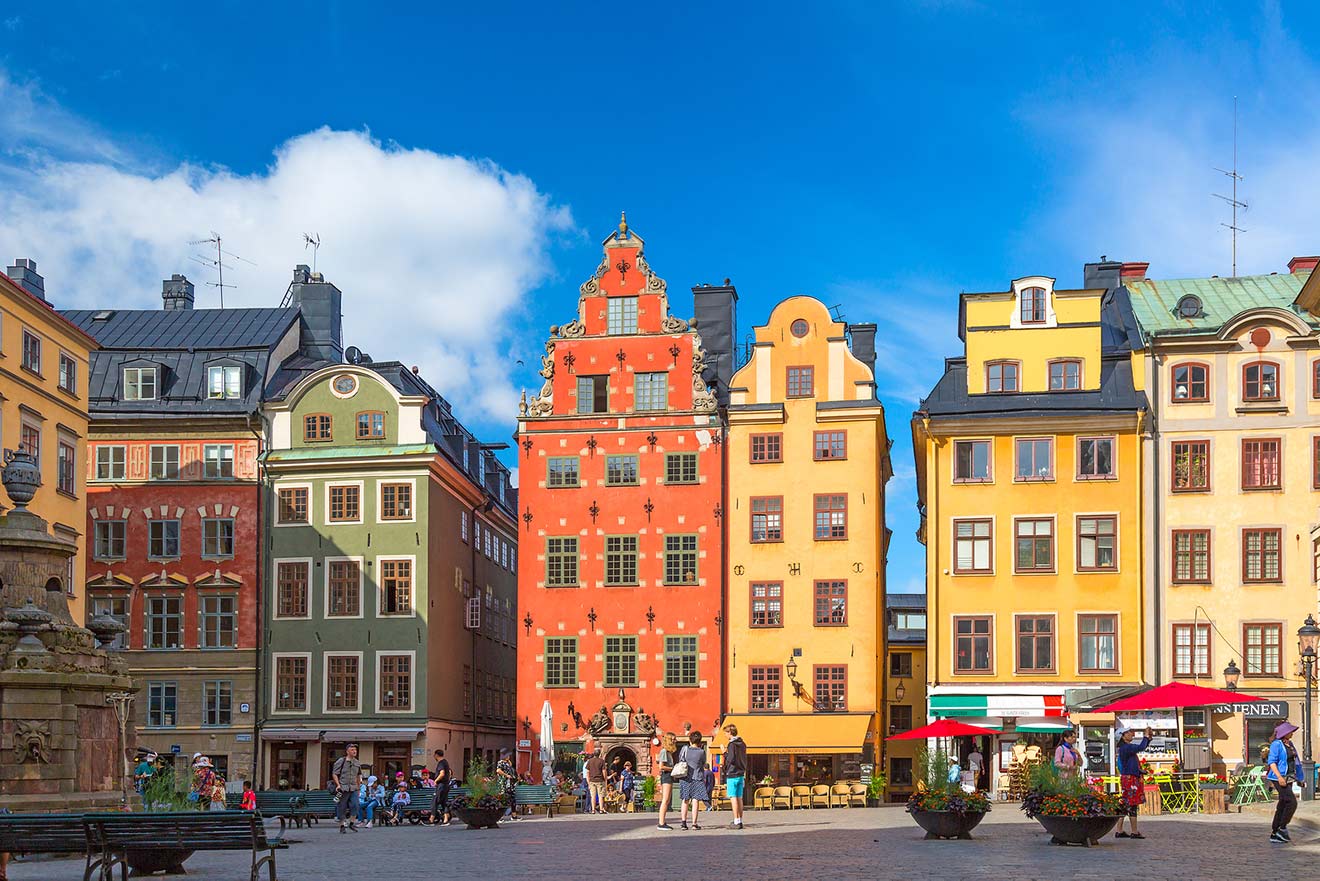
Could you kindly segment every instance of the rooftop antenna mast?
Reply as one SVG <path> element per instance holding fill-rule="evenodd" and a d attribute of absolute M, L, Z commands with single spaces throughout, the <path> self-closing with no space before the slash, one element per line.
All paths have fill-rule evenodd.
<path fill-rule="evenodd" d="M 1244 179 L 1237 171 L 1238 98 L 1234 96 L 1233 157 L 1233 165 L 1231 170 L 1214 169 L 1232 180 L 1231 197 L 1215 193 L 1214 197 L 1222 200 L 1230 205 L 1232 210 L 1232 222 L 1228 224 L 1221 223 L 1220 225 L 1230 230 L 1232 235 L 1232 277 L 1237 277 L 1236 242 L 1238 234 L 1248 230 L 1237 226 L 1237 217 L 1239 208 L 1244 212 L 1248 209 L 1248 204 L 1244 201 L 1240 201 L 1237 197 L 1237 191 L 1238 183 Z"/>
<path fill-rule="evenodd" d="M 190 254 L 190 259 L 202 265 L 214 267 L 218 274 L 218 280 L 214 282 L 207 282 L 206 285 L 218 288 L 220 299 L 220 308 L 224 308 L 224 291 L 227 287 L 236 289 L 237 285 L 228 285 L 223 282 L 223 269 L 228 268 L 224 262 L 224 258 L 228 257 L 255 266 L 254 262 L 240 256 L 227 251 L 222 248 L 222 236 L 213 230 L 209 238 L 189 242 L 190 245 L 214 245 L 216 253 L 215 259 Z"/>
<path fill-rule="evenodd" d="M 303 233 L 305 248 L 310 247 L 313 249 L 313 259 L 312 270 L 314 274 L 317 272 L 317 257 L 321 243 L 318 233 L 307 234 Z"/>

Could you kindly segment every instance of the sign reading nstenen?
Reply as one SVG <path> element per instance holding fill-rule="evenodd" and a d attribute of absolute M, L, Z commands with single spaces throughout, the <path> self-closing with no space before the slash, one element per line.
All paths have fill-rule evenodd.
<path fill-rule="evenodd" d="M 1241 714 L 1249 718 L 1288 718 L 1288 704 L 1284 701 L 1260 701 L 1258 702 L 1217 704 L 1211 707 L 1212 712 L 1222 714 Z"/>

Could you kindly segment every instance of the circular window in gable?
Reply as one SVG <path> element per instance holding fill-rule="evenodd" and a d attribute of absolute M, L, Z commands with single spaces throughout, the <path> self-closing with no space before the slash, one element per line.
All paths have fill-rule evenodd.
<path fill-rule="evenodd" d="M 335 377 L 332 383 L 332 389 L 333 393 L 342 398 L 350 397 L 356 393 L 358 386 L 358 382 L 355 376 L 348 374 L 342 374 Z"/>
<path fill-rule="evenodd" d="M 809 330 L 809 325 L 807 321 L 803 319 L 795 319 L 790 326 L 790 331 L 794 337 L 801 338 L 805 337 Z"/>

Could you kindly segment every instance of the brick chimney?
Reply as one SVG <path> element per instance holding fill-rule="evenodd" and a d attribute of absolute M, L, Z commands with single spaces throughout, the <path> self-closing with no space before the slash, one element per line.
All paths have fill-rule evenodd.
<path fill-rule="evenodd" d="M 194 285 L 182 274 L 173 274 L 170 279 L 165 279 L 162 284 L 163 309 L 167 311 L 176 310 L 190 310 L 194 308 Z"/>
<path fill-rule="evenodd" d="M 16 258 L 14 264 L 6 269 L 6 274 L 16 283 L 33 295 L 44 302 L 49 302 L 46 298 L 44 291 L 44 278 L 36 272 L 37 266 L 36 262 L 28 258 Z"/>
<path fill-rule="evenodd" d="M 1288 265 L 1290 273 L 1308 272 L 1313 271 L 1320 262 L 1320 256 L 1298 256 L 1291 259 Z"/>
<path fill-rule="evenodd" d="M 1150 264 L 1147 262 L 1124 262 L 1120 271 L 1120 279 L 1123 281 L 1137 281 L 1145 278 Z"/>

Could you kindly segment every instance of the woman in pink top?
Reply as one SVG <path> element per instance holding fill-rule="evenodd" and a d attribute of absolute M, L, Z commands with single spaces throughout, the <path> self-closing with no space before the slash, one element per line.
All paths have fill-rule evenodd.
<path fill-rule="evenodd" d="M 1073 729 L 1064 733 L 1060 743 L 1054 753 L 1054 764 L 1063 778 L 1071 778 L 1077 774 L 1081 766 L 1081 757 L 1079 752 L 1076 748 L 1076 733 Z"/>

